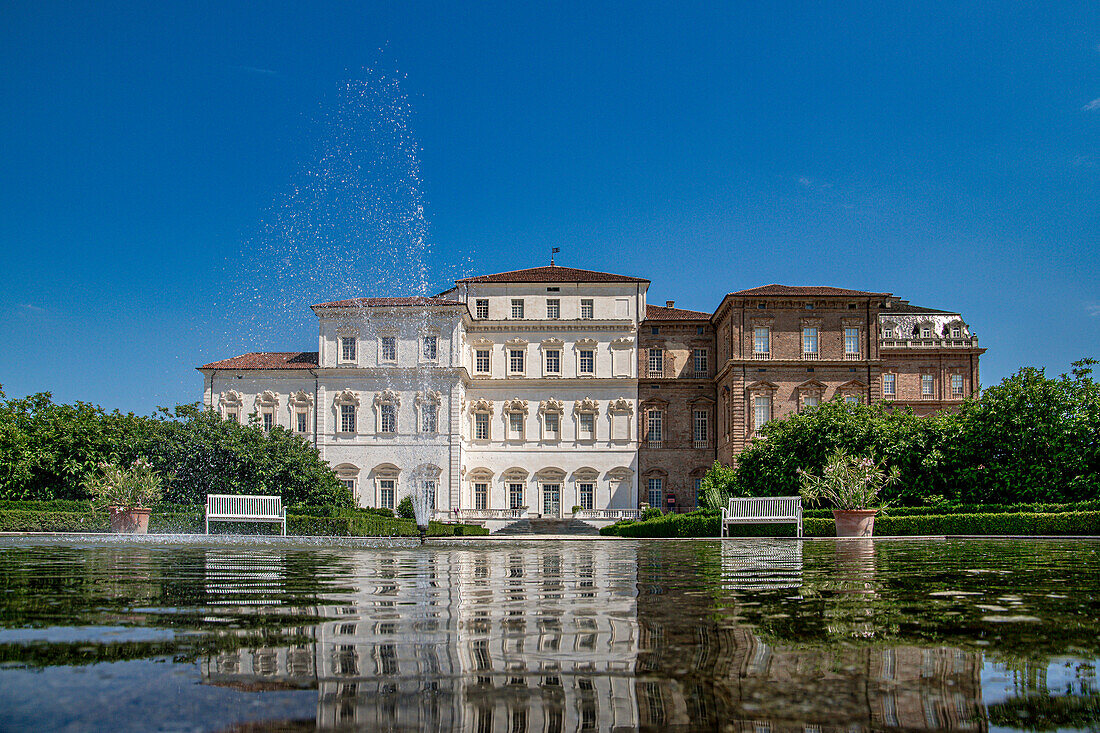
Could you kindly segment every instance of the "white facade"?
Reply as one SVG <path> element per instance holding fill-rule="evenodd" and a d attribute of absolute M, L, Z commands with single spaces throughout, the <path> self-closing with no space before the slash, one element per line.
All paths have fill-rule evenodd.
<path fill-rule="evenodd" d="M 359 506 L 394 506 L 421 485 L 434 490 L 436 515 L 489 520 L 528 516 L 567 516 L 580 506 L 589 518 L 612 517 L 638 507 L 636 334 L 644 314 L 648 281 L 632 278 L 590 282 L 545 281 L 562 273 L 585 273 L 565 268 L 534 268 L 507 282 L 467 280 L 435 298 L 369 298 L 314 305 L 319 321 L 318 354 L 252 354 L 200 367 L 205 379 L 204 403 L 230 419 L 254 419 L 302 433 L 353 490 Z M 514 280 L 529 271 L 533 281 Z"/>

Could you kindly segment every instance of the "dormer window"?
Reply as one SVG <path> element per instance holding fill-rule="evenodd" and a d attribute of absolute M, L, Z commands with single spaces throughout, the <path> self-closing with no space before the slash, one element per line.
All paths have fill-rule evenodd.
<path fill-rule="evenodd" d="M 961 328 L 957 326 L 953 326 L 951 330 L 951 338 L 956 339 L 961 338 Z"/>
<path fill-rule="evenodd" d="M 340 338 L 340 360 L 344 363 L 355 363 L 357 358 L 357 340 L 355 336 L 344 336 Z"/>

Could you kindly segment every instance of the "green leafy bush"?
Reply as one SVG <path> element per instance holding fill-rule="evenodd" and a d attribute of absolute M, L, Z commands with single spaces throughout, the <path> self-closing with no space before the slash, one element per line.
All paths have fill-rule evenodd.
<path fill-rule="evenodd" d="M 411 496 L 405 496 L 398 504 L 397 511 L 396 513 L 398 517 L 406 519 L 415 519 L 415 510 Z"/>
<path fill-rule="evenodd" d="M 105 514 L 86 512 L 54 512 L 11 510 L 0 510 L 0 531 L 7 532 L 108 532 L 110 522 Z"/>

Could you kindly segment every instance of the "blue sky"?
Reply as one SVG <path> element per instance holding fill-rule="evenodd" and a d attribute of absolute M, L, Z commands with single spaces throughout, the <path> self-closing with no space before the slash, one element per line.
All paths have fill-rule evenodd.
<path fill-rule="evenodd" d="M 560 264 L 649 277 L 651 301 L 711 311 L 728 291 L 769 283 L 831 285 L 895 293 L 923 305 L 961 310 L 989 350 L 981 365 L 987 386 L 1024 364 L 1059 373 L 1081 356 L 1100 356 L 1100 18 L 1093 3 L 915 3 L 393 3 L 302 3 L 290 10 L 255 5 L 8 2 L 0 31 L 0 381 L 9 397 L 50 390 L 61 401 L 83 400 L 139 412 L 201 398 L 200 364 L 246 351 L 314 349 L 317 335 L 308 306 L 316 297 L 384 294 L 402 283 L 371 241 L 271 255 L 263 237 L 316 161 L 349 81 L 395 73 L 408 100 L 408 130 L 421 148 L 418 173 L 427 226 L 429 278 L 441 289 L 456 276 L 546 264 L 550 247 L 561 247 Z M 350 130 L 347 145 L 357 147 L 370 131 Z"/>

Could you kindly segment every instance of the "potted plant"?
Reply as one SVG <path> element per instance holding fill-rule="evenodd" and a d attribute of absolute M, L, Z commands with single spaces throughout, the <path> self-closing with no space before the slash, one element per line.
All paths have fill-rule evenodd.
<path fill-rule="evenodd" d="M 573 516 L 575 516 L 580 512 L 582 511 L 582 507 L 579 505 L 575 505 L 571 507 L 571 512 Z"/>
<path fill-rule="evenodd" d="M 108 509 L 111 531 L 117 533 L 147 534 L 150 511 L 149 505 L 161 497 L 161 479 L 148 461 L 139 457 L 129 468 L 103 462 L 98 463 L 99 473 L 88 480 L 86 487 L 93 498 L 93 506 Z"/>
<path fill-rule="evenodd" d="M 837 537 L 873 537 L 874 517 L 884 505 L 878 499 L 880 492 L 898 479 L 899 473 L 897 466 L 887 471 L 884 459 L 876 462 L 870 457 L 852 457 L 839 448 L 827 459 L 820 475 L 814 475 L 799 468 L 800 494 L 804 500 L 815 502 L 827 501 L 834 506 L 833 512 Z"/>

